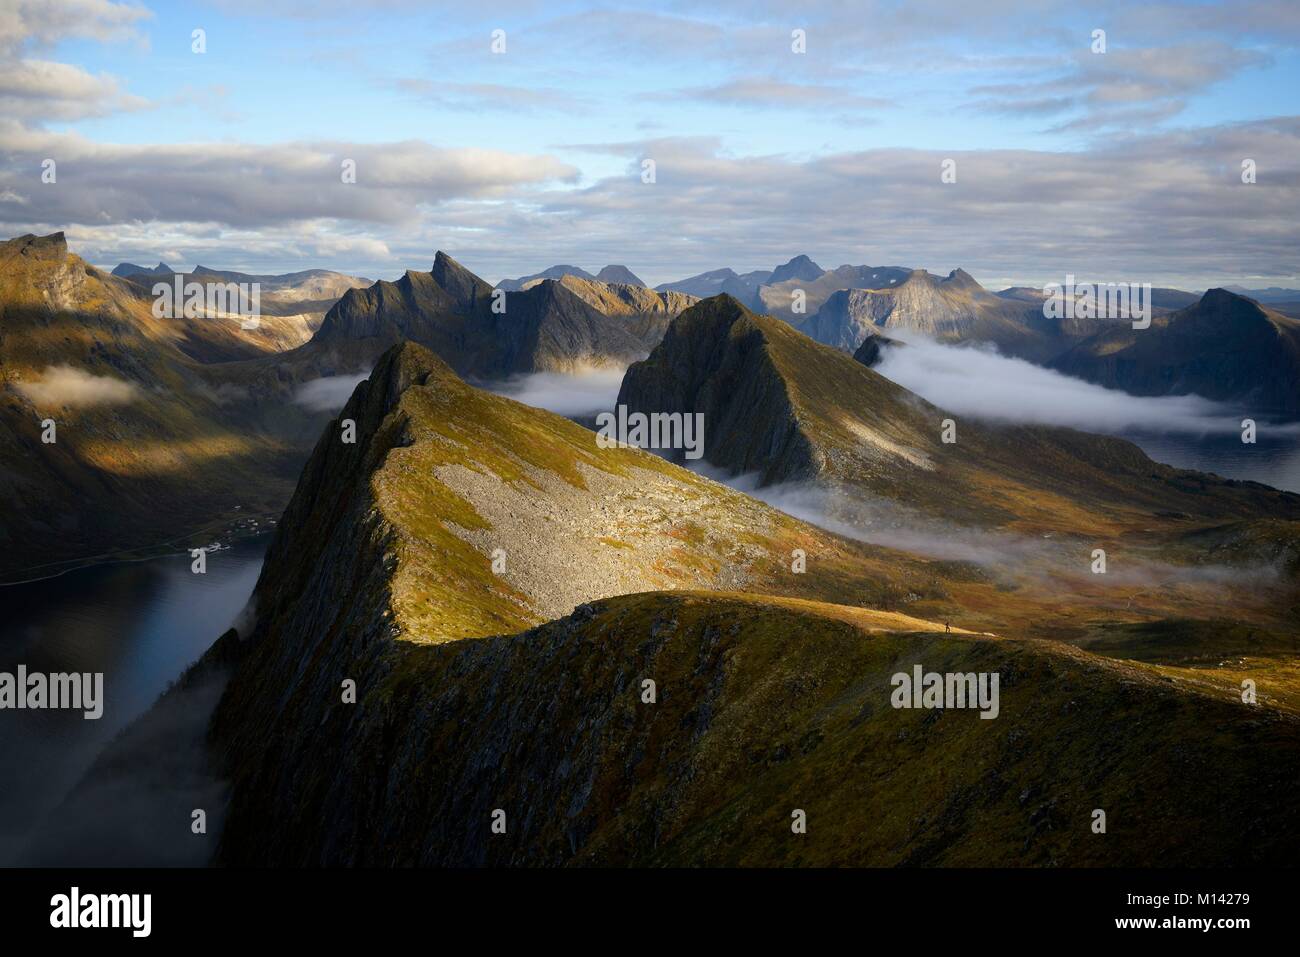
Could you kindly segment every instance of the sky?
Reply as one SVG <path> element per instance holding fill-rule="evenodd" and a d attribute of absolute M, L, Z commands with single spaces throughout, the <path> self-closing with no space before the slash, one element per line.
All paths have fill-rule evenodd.
<path fill-rule="evenodd" d="M 1198 290 L 1221 284 L 1300 286 L 1300 5 L 1292 0 L 1167 3 L 989 0 L 974 2 L 636 3 L 242 0 L 119 2 L 112 0 L 0 0 L 0 235 L 66 231 L 72 250 L 100 267 L 124 261 L 273 272 L 322 267 L 378 279 L 429 268 L 439 248 L 491 282 L 562 263 L 590 269 L 620 262 L 652 284 L 718 268 L 769 269 L 802 252 L 827 268 L 848 264 L 968 271 L 988 287 L 1065 281 L 1066 275 Z"/>

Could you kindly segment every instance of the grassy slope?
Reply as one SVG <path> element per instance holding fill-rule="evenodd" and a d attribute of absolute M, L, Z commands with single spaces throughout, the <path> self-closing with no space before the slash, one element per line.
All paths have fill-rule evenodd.
<path fill-rule="evenodd" d="M 1268 707 L 1252 708 L 1132 667 L 1042 643 L 946 635 L 927 622 L 837 606 L 730 594 L 678 593 L 613 598 L 522 635 L 433 645 L 399 640 L 374 671 L 360 673 L 364 702 L 354 711 L 303 699 L 317 733 L 303 754 L 282 747 L 282 760 L 301 761 L 292 792 L 232 825 L 225 847 L 227 863 L 482 864 L 891 865 L 1221 865 L 1288 861 L 1297 849 L 1297 812 L 1290 794 L 1300 752 L 1300 719 Z M 1002 715 L 987 722 L 972 711 L 899 711 L 889 706 L 890 676 L 918 664 L 933 670 L 999 672 Z M 494 808 L 506 810 L 510 833 L 494 838 L 488 824 Z M 789 815 L 797 807 L 808 814 L 808 834 L 793 835 Z M 1090 832 L 1094 807 L 1108 811 L 1108 834 Z M 639 700 L 644 677 L 657 681 L 657 704 Z"/>

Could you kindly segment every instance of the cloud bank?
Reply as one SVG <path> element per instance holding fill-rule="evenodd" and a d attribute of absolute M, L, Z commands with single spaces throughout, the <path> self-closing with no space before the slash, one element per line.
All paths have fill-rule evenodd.
<path fill-rule="evenodd" d="M 36 381 L 15 383 L 15 388 L 41 411 L 51 411 L 61 408 L 83 408 L 127 404 L 139 398 L 140 390 L 135 384 L 110 376 L 98 376 L 68 365 L 47 367 Z"/>
<path fill-rule="evenodd" d="M 1239 434 L 1243 411 L 1196 396 L 1138 397 L 1073 378 L 1019 359 L 1006 357 L 989 348 L 943 345 L 914 335 L 899 347 L 885 349 L 876 371 L 951 413 L 1005 422 L 1065 426 L 1092 432 L 1119 434 L 1139 432 L 1202 435 Z"/>
<path fill-rule="evenodd" d="M 542 372 L 483 385 L 493 391 L 528 405 L 548 410 L 564 416 L 581 418 L 614 408 L 624 374 L 623 369 L 593 369 L 574 374 Z"/>
<path fill-rule="evenodd" d="M 318 378 L 302 384 L 295 390 L 292 400 L 297 404 L 311 411 L 320 412 L 336 412 L 343 408 L 359 383 L 369 377 L 369 370 L 352 374 Z"/>

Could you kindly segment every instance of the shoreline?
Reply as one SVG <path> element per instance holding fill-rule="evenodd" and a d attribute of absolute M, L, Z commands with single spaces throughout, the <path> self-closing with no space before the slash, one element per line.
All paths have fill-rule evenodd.
<path fill-rule="evenodd" d="M 188 556 L 190 546 L 181 546 L 176 542 L 197 537 L 202 532 L 192 532 L 178 540 L 126 550 L 120 552 L 50 563 L 46 566 L 66 564 L 70 566 L 44 574 L 15 581 L 0 581 L 0 589 L 56 579 L 73 572 L 114 565 L 139 563 L 171 557 Z M 278 527 L 278 517 L 260 517 L 254 517 L 258 524 L 256 528 L 248 526 L 243 519 L 222 529 L 208 545 L 191 547 L 204 547 L 212 551 L 225 550 L 237 544 L 265 536 L 269 538 Z M 129 553 L 147 550 L 148 554 L 138 555 Z M 43 566 L 34 566 L 30 571 Z"/>

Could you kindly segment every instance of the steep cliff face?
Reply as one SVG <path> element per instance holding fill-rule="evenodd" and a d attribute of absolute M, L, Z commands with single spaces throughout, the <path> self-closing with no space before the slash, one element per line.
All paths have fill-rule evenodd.
<path fill-rule="evenodd" d="M 1217 864 L 1284 861 L 1298 849 L 1290 785 L 1300 767 L 1300 718 L 1272 705 L 1254 710 L 1154 666 L 1110 662 L 1071 649 L 965 633 L 920 615 L 836 605 L 908 570 L 909 559 L 845 542 L 635 449 L 596 449 L 590 434 L 562 419 L 468 387 L 427 351 L 410 345 L 389 351 L 340 416 L 356 422 L 357 443 L 341 443 L 337 423 L 324 432 L 289 507 L 255 593 L 257 625 L 213 651 L 234 670 L 210 731 L 217 765 L 232 789 L 217 862 L 238 865 L 558 865 L 567 864 L 804 865 Z M 901 710 L 890 706 L 893 674 L 924 669 L 1000 674 L 999 718 L 984 721 L 976 710 Z M 819 563 L 818 574 L 791 574 L 785 558 L 798 543 Z M 1093 808 L 1109 813 L 1108 840 L 1091 833 Z M 504 548 L 504 572 L 490 571 L 492 548 Z M 577 584 L 560 602 L 554 596 L 560 577 Z M 806 813 L 807 833 L 791 830 L 795 810 Z"/>
<path fill-rule="evenodd" d="M 628 368 L 617 402 L 634 412 L 703 413 L 705 456 L 710 463 L 745 472 L 760 471 L 767 482 L 813 476 L 823 465 L 806 433 L 800 429 L 790 393 L 773 360 L 768 338 L 758 319 L 733 298 L 724 295 L 703 301 L 678 316 L 651 357 Z"/>
<path fill-rule="evenodd" d="M 790 278 L 779 282 L 773 279 L 761 286 L 758 292 L 756 307 L 760 311 L 777 316 L 802 329 L 830 297 L 841 290 L 885 289 L 906 280 L 912 271 L 905 268 L 843 265 L 815 276 L 805 275 L 799 278 Z M 796 293 L 803 294 L 802 314 L 793 311 Z"/>
<path fill-rule="evenodd" d="M 506 372 L 567 371 L 595 366 L 622 367 L 646 354 L 649 346 L 638 337 L 635 328 L 621 317 L 608 315 L 594 307 L 559 281 L 546 280 L 523 291 L 506 295 L 506 313 L 497 317 L 493 332 L 502 344 L 502 355 L 498 362 Z"/>
<path fill-rule="evenodd" d="M 1300 417 L 1300 321 L 1267 309 L 1256 302 L 1223 289 L 1211 289 L 1194 305 L 1153 319 L 1149 329 L 1133 329 L 1130 323 L 1107 323 L 1106 328 L 1071 349 L 1051 364 L 1061 372 L 1137 395 L 1198 395 L 1242 404 L 1243 409 L 1277 413 L 1291 418 Z"/>
<path fill-rule="evenodd" d="M 965 272 L 957 268 L 944 279 L 915 269 L 896 285 L 869 289 L 844 289 L 831 295 L 801 328 L 818 341 L 852 354 L 872 331 L 914 333 L 941 341 L 994 343 L 1005 353 L 1041 361 L 1062 350 L 1068 343 L 1057 330 L 1045 329 L 1041 307 L 1000 297 L 988 292 Z"/>
<path fill-rule="evenodd" d="M 869 331 L 853 354 L 853 359 L 870 368 L 877 367 L 883 358 L 883 351 L 887 348 L 902 346 L 901 342 Z"/>

